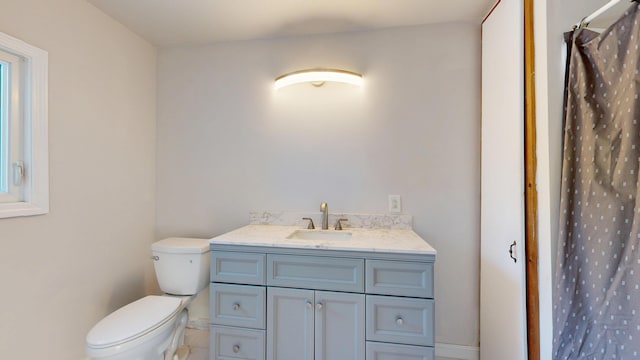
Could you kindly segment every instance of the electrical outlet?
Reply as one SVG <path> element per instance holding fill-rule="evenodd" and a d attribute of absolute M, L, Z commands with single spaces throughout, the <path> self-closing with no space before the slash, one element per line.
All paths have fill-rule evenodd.
<path fill-rule="evenodd" d="M 399 195 L 389 195 L 388 198 L 388 208 L 389 212 L 394 213 L 400 213 L 402 208 L 401 203 L 401 196 Z"/>

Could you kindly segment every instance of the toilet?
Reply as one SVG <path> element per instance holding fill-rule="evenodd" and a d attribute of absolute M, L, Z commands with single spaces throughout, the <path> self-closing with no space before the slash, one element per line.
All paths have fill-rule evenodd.
<path fill-rule="evenodd" d="M 185 329 L 188 318 L 186 307 L 197 294 L 209 285 L 209 244 L 207 239 L 181 238 L 169 238 L 151 244 L 154 266 L 159 285 L 165 295 L 150 295 L 126 305 L 105 317 L 90 330 L 86 337 L 86 353 L 89 359 L 120 360 L 184 360 L 188 354 L 188 349 L 183 346 Z"/>

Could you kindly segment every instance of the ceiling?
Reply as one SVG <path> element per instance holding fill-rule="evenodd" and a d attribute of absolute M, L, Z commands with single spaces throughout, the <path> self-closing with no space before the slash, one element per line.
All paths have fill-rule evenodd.
<path fill-rule="evenodd" d="M 383 28 L 447 22 L 470 22 L 479 24 L 497 0 L 288 0 L 86 0 L 91 3 L 147 40 L 158 46 L 167 46 L 185 44 L 199 44 L 226 41 L 280 37 L 313 34 L 369 30 Z"/>

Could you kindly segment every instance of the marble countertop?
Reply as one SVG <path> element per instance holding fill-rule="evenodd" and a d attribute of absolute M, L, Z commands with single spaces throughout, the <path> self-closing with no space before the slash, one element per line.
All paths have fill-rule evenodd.
<path fill-rule="evenodd" d="M 436 255 L 436 250 L 428 243 L 413 231 L 408 229 L 364 228 L 346 228 L 342 231 L 328 230 L 315 230 L 317 231 L 341 233 L 352 233 L 351 239 L 312 240 L 308 239 L 287 238 L 296 230 L 304 230 L 304 227 L 285 225 L 271 225 L 251 224 L 213 238 L 208 241 L 213 245 L 232 245 L 278 247 L 301 249 L 318 249 L 373 252 L 400 253 Z"/>

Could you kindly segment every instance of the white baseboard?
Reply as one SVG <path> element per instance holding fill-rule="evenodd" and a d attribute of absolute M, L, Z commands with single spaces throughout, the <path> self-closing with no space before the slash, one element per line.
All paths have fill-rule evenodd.
<path fill-rule="evenodd" d="M 436 343 L 435 348 L 435 353 L 437 357 L 443 357 L 451 359 L 462 360 L 479 360 L 479 347 L 466 346 L 451 344 L 440 343 Z"/>

